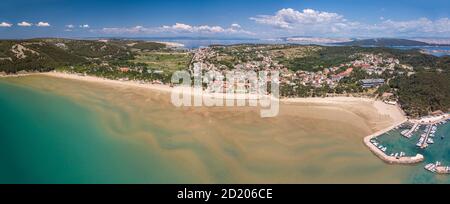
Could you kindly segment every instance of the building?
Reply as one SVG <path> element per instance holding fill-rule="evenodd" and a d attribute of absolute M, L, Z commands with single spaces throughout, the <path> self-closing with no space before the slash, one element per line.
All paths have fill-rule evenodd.
<path fill-rule="evenodd" d="M 439 110 L 433 112 L 429 115 L 436 116 L 441 116 L 446 114 L 442 111 L 440 110 Z"/>
<path fill-rule="evenodd" d="M 120 70 L 118 71 L 125 72 L 123 73 L 128 72 L 129 72 L 130 68 L 128 67 L 122 67 L 118 69 Z"/>
<path fill-rule="evenodd" d="M 349 68 L 345 70 L 345 71 L 338 74 L 334 75 L 331 76 L 332 80 L 336 82 L 340 81 L 342 78 L 350 76 L 350 74 L 353 72 L 353 68 Z"/>
<path fill-rule="evenodd" d="M 385 82 L 385 80 L 383 79 L 364 79 L 359 82 L 361 82 L 361 86 L 364 88 L 371 88 L 379 86 L 384 84 Z"/>

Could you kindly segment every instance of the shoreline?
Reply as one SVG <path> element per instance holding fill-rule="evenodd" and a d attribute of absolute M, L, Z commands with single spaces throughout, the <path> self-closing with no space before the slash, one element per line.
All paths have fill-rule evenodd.
<path fill-rule="evenodd" d="M 61 78 L 73 79 L 86 81 L 97 82 L 103 82 L 121 85 L 128 85 L 142 87 L 149 89 L 164 91 L 170 92 L 173 88 L 168 85 L 145 83 L 141 83 L 132 80 L 124 81 L 109 79 L 95 76 L 85 75 L 87 76 L 80 75 L 76 73 L 69 73 L 63 72 L 53 71 L 51 72 L 32 73 L 21 75 L 8 75 L 4 77 L 15 76 L 43 75 L 56 77 Z M 373 98 L 365 97 L 341 96 L 337 96 L 335 97 L 316 97 L 294 98 L 280 98 L 280 101 L 297 103 L 298 102 L 326 102 L 330 103 L 339 102 L 355 102 L 360 101 L 369 102 L 378 101 Z M 328 99 L 338 99 L 336 100 L 326 100 Z"/>
<path fill-rule="evenodd" d="M 312 103 L 281 105 L 281 113 L 279 117 L 268 119 L 261 119 L 256 108 L 185 108 L 178 109 L 172 106 L 166 94 L 139 88 L 128 85 L 112 86 L 102 83 L 94 83 L 36 75 L 19 78 L 3 79 L 1 84 L 11 85 L 18 90 L 28 87 L 34 92 L 62 99 L 85 110 L 105 133 L 105 137 L 110 137 L 119 142 L 123 140 L 140 144 L 159 160 L 166 161 L 175 172 L 186 172 L 187 178 L 201 179 L 205 182 L 219 182 L 224 180 L 251 182 L 310 182 L 326 182 L 339 176 L 334 182 L 384 182 L 380 178 L 393 182 L 392 178 L 399 178 L 400 170 L 385 169 L 385 164 L 371 154 L 361 142 L 364 136 L 391 125 L 392 120 L 385 115 L 380 115 L 367 99 L 359 103 L 360 99 L 337 99 L 337 105 Z M 311 165 L 326 170 L 320 177 L 311 176 L 310 169 Z M 258 166 L 274 173 L 269 176 L 265 173 L 247 167 Z M 359 168 L 375 168 L 376 172 L 369 171 L 359 175 Z M 225 169 L 230 173 L 224 178 L 216 175 Z M 189 165 L 179 161 L 189 161 L 197 167 L 192 169 Z M 55 106 L 45 106 L 49 111 Z M 30 104 L 26 101 L 22 104 L 26 107 Z M 5 94 L 5 98 L 15 99 Z M 354 101 L 346 104 L 342 101 Z M 373 129 L 374 124 L 379 128 Z M 293 181 L 292 174 L 296 177 Z M 35 113 L 30 117 L 36 117 Z M 61 117 L 67 117 L 64 113 Z M 114 83 L 122 84 L 126 82 Z"/>
<path fill-rule="evenodd" d="M 403 157 L 399 159 L 387 155 L 370 142 L 374 138 L 389 131 L 408 120 L 402 110 L 397 106 L 387 104 L 374 98 L 350 97 L 338 96 L 340 97 L 310 98 L 287 98 L 279 99 L 280 102 L 286 104 L 305 104 L 337 106 L 348 105 L 352 106 L 353 104 L 367 106 L 375 109 L 378 115 L 374 117 L 385 116 L 390 118 L 389 124 L 393 124 L 386 128 L 378 127 L 379 130 L 363 138 L 364 145 L 374 154 L 383 161 L 389 164 L 413 164 L 421 162 L 425 159 L 423 156 L 419 154 L 413 157 Z M 93 76 L 85 76 L 80 74 L 59 72 L 53 71 L 54 72 L 38 73 L 32 73 L 10 76 L 1 76 L 4 77 L 18 77 L 25 76 L 38 75 L 67 79 L 83 81 L 116 86 L 138 88 L 170 94 L 174 89 L 168 85 L 142 83 L 135 81 L 122 81 L 109 79 Z M 374 132 L 377 129 L 373 129 Z"/>
<path fill-rule="evenodd" d="M 69 73 L 57 72 L 53 71 L 55 72 L 48 72 L 33 74 L 35 75 L 39 75 L 68 79 L 76 80 L 85 81 L 104 84 L 120 86 L 127 86 L 131 87 L 148 89 L 156 91 L 169 93 L 173 90 L 170 86 L 166 85 L 158 84 L 140 83 L 136 81 L 123 81 L 115 80 L 88 75 L 84 76 L 76 74 Z"/>
<path fill-rule="evenodd" d="M 313 104 L 336 105 L 350 104 L 355 103 L 355 104 L 366 103 L 373 106 L 380 115 L 387 115 L 391 120 L 394 125 L 407 119 L 400 107 L 387 104 L 374 98 L 337 96 L 336 97 L 329 97 L 319 98 L 315 97 L 305 98 L 282 98 L 278 101 L 285 104 Z M 93 76 L 86 76 L 78 74 L 53 71 L 52 72 L 36 73 L 31 73 L 16 75 L 12 75 L 0 76 L 1 77 L 17 77 L 37 75 L 49 76 L 58 78 L 84 81 L 103 84 L 118 86 L 140 88 L 169 94 L 175 89 L 169 85 L 145 83 L 141 83 L 136 81 L 122 81 L 109 79 Z M 191 93 L 195 95 L 196 93 Z"/>
<path fill-rule="evenodd" d="M 149 41 L 152 42 L 163 44 L 170 48 L 184 48 L 185 46 L 184 44 L 175 42 L 158 41 L 157 41 Z"/>
<path fill-rule="evenodd" d="M 287 104 L 315 104 L 335 106 L 353 104 L 358 104 L 371 105 L 381 115 L 387 115 L 392 121 L 392 125 L 388 127 L 373 133 L 370 135 L 363 138 L 363 143 L 373 154 L 386 163 L 391 164 L 414 164 L 422 162 L 424 160 L 424 156 L 419 154 L 413 157 L 403 157 L 398 159 L 387 155 L 376 147 L 370 141 L 374 138 L 389 131 L 408 120 L 404 113 L 398 105 L 394 106 L 372 98 L 354 97 L 343 97 L 310 98 L 287 98 L 279 99 L 280 102 Z M 47 73 L 39 73 L 39 75 L 68 79 L 85 81 L 119 86 L 123 86 L 141 88 L 170 94 L 174 89 L 168 85 L 152 84 L 147 83 L 143 84 L 135 81 L 121 81 L 108 79 L 92 76 L 84 76 L 76 74 L 57 72 L 49 72 Z"/>
<path fill-rule="evenodd" d="M 0 73 L 0 78 L 9 78 L 22 77 L 34 75 L 40 74 L 42 73 L 34 73 L 18 74 L 4 74 Z"/>

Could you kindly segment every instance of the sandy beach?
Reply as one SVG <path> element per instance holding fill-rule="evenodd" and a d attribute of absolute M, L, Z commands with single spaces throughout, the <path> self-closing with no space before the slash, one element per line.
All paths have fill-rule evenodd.
<path fill-rule="evenodd" d="M 369 124 L 373 130 L 375 132 L 399 123 L 407 119 L 403 112 L 398 106 L 390 105 L 372 98 L 342 97 L 327 97 L 325 98 L 284 98 L 279 100 L 283 104 L 300 104 L 314 106 L 326 106 L 347 111 L 350 111 L 364 118 Z M 170 93 L 174 89 L 168 85 L 152 84 L 144 84 L 134 81 L 122 81 L 106 79 L 92 76 L 84 76 L 75 74 L 58 72 L 49 72 L 47 73 L 41 73 L 37 75 L 42 75 L 67 79 L 78 80 L 117 86 L 139 88 L 166 93 Z M 372 111 L 376 109 L 376 113 Z"/>
<path fill-rule="evenodd" d="M 135 87 L 140 88 L 144 88 L 157 91 L 165 92 L 169 93 L 172 89 L 171 87 L 167 85 L 149 84 L 142 84 L 137 82 L 131 81 L 121 81 L 102 78 L 98 77 L 90 76 L 83 76 L 75 74 L 66 73 L 58 72 L 48 72 L 46 73 L 39 73 L 39 75 L 43 75 L 48 76 L 61 78 L 68 79 L 79 80 L 97 83 L 101 83 L 110 85 L 123 86 Z"/>
<path fill-rule="evenodd" d="M 176 48 L 181 48 L 185 46 L 184 44 L 173 42 L 156 41 L 155 41 L 154 42 L 163 44 L 167 46 L 167 47 Z"/>
<path fill-rule="evenodd" d="M 286 103 L 315 103 L 328 105 L 335 106 L 345 106 L 360 105 L 362 104 L 371 106 L 377 110 L 379 115 L 388 115 L 392 120 L 392 124 L 396 124 L 407 119 L 404 113 L 399 106 L 390 105 L 378 100 L 371 98 L 344 97 L 327 97 L 325 98 L 294 98 L 282 99 L 280 100 Z"/>

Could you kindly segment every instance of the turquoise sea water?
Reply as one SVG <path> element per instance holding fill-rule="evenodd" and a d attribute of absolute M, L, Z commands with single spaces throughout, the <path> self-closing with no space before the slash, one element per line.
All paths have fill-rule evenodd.
<path fill-rule="evenodd" d="M 424 166 L 429 163 L 434 163 L 439 160 L 444 166 L 450 166 L 450 123 L 446 123 L 445 125 L 439 125 L 434 138 L 435 143 L 430 145 L 426 149 L 422 149 L 416 146 L 417 142 L 419 141 L 420 135 L 424 133 L 425 125 L 421 126 L 420 130 L 415 133 L 412 138 L 405 138 L 400 133 L 402 129 L 397 130 L 393 130 L 377 138 L 377 139 L 383 146 L 388 147 L 387 154 L 405 152 L 407 156 L 412 156 L 418 154 L 424 155 L 425 161 L 419 164 L 410 166 L 411 175 L 406 182 L 409 183 L 450 183 L 450 176 L 446 175 L 438 175 L 430 172 L 424 169 Z"/>
<path fill-rule="evenodd" d="M 97 122 L 89 110 L 76 104 L 65 98 L 35 90 L 29 89 L 0 81 L 0 183 L 172 183 L 189 182 L 184 175 L 173 173 L 173 168 L 168 164 L 160 160 L 138 140 L 126 140 L 108 135 Z"/>

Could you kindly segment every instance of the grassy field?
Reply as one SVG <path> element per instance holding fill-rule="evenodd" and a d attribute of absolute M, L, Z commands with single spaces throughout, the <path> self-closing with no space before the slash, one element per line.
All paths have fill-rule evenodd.
<path fill-rule="evenodd" d="M 143 52 L 136 56 L 133 62 L 138 63 L 144 63 L 148 65 L 153 69 L 161 70 L 169 72 L 180 70 L 187 69 L 192 58 L 192 54 L 185 52 Z"/>

